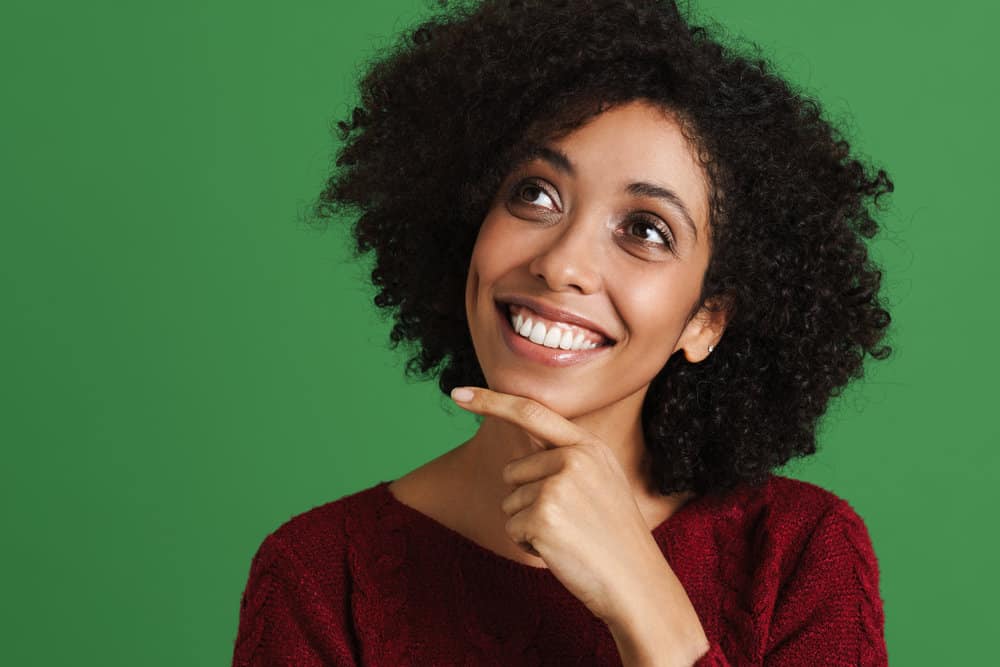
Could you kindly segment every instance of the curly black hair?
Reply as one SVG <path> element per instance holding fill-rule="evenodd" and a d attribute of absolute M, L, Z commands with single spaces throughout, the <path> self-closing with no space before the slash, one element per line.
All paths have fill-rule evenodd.
<path fill-rule="evenodd" d="M 466 272 L 477 233 L 501 182 L 529 146 L 564 135 L 607 108 L 634 100 L 647 100 L 675 114 L 709 176 L 710 260 L 702 281 L 701 304 L 725 303 L 729 311 L 725 332 L 714 353 L 700 363 L 689 363 L 678 350 L 651 382 L 642 410 L 647 472 L 659 493 L 723 491 L 742 483 L 757 485 L 792 458 L 816 453 L 816 422 L 851 379 L 864 376 L 864 353 L 882 361 L 892 348 L 880 345 L 891 319 L 878 294 L 883 271 L 870 260 L 865 242 L 880 230 L 871 214 L 894 185 L 887 175 L 854 157 L 842 132 L 825 119 L 819 103 L 784 80 L 765 59 L 744 55 L 687 20 L 673 2 L 660 0 L 486 0 L 448 4 L 407 33 L 370 64 L 360 78 L 360 103 L 337 127 L 341 142 L 332 173 L 310 211 L 318 223 L 347 214 L 352 221 L 355 259 L 375 250 L 375 305 L 395 313 L 391 348 L 405 340 L 414 346 L 404 374 L 425 379 L 438 373 L 441 392 L 463 385 L 487 386 L 473 348 L 464 307 Z"/>

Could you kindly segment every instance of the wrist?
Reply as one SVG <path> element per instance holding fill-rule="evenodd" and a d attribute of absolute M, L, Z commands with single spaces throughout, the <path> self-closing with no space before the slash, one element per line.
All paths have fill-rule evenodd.
<path fill-rule="evenodd" d="M 608 626 L 613 637 L 624 667 L 692 667 L 697 660 L 709 651 L 710 644 L 699 623 L 696 628 L 685 631 L 676 626 L 660 626 L 645 632 L 640 625 L 626 625 Z"/>
<path fill-rule="evenodd" d="M 642 581 L 642 590 L 624 592 L 612 616 L 604 619 L 616 643 L 624 666 L 661 667 L 689 667 L 710 649 L 710 644 L 696 611 L 681 583 L 660 554 L 657 565 L 643 570 L 651 574 Z"/>

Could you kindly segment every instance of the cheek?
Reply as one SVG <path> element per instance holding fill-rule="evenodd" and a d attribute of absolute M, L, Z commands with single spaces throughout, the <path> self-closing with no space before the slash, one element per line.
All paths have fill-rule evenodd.
<path fill-rule="evenodd" d="M 687 294 L 678 289 L 675 282 L 660 280 L 649 280 L 643 281 L 642 277 L 637 277 L 626 286 L 626 294 L 618 300 L 618 307 L 633 340 L 651 353 L 661 357 L 662 350 L 670 351 L 684 326 L 686 313 L 689 302 Z"/>
<path fill-rule="evenodd" d="M 467 269 L 466 290 L 467 317 L 471 315 L 478 301 L 480 286 L 484 284 L 489 285 L 502 273 L 502 268 L 497 261 L 503 257 L 503 248 L 502 239 L 495 224 L 487 217 L 482 224 L 474 244 Z"/>
<path fill-rule="evenodd" d="M 505 224 L 501 214 L 486 216 L 479 230 L 472 252 L 470 264 L 471 272 L 475 271 L 483 282 L 489 282 L 499 277 L 518 264 L 519 258 L 527 251 L 524 246 L 517 243 L 519 239 L 510 225 Z"/>

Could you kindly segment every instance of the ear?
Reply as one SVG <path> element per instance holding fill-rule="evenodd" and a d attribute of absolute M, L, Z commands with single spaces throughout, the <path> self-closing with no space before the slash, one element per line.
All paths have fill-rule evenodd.
<path fill-rule="evenodd" d="M 676 349 L 683 349 L 687 362 L 696 363 L 703 361 L 710 353 L 707 347 L 718 345 L 732 313 L 732 299 L 725 295 L 706 301 L 690 319 L 678 341 Z"/>

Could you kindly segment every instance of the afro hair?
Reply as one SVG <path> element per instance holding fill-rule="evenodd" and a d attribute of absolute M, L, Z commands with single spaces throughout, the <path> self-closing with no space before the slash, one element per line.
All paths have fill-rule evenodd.
<path fill-rule="evenodd" d="M 817 421 L 850 380 L 864 376 L 864 356 L 887 359 L 892 348 L 881 344 L 891 319 L 878 294 L 883 271 L 870 260 L 866 243 L 880 228 L 871 215 L 894 186 L 884 171 L 858 160 L 840 131 L 823 118 L 821 105 L 783 79 L 766 60 L 740 54 L 685 18 L 673 2 L 658 0 L 490 0 L 445 4 L 369 64 L 360 79 L 360 103 L 337 126 L 341 142 L 332 171 L 311 212 L 318 222 L 345 216 L 351 221 L 356 258 L 374 250 L 375 305 L 393 312 L 392 348 L 406 340 L 415 350 L 406 365 L 406 376 L 437 377 L 442 393 L 462 385 L 487 386 L 472 345 L 464 304 L 466 272 L 477 233 L 501 182 L 529 146 L 566 134 L 609 107 L 641 98 L 676 114 L 708 174 L 711 257 L 702 282 L 701 304 L 723 297 L 729 311 L 725 332 L 713 354 L 700 363 L 689 363 L 679 350 L 652 380 L 641 411 L 649 478 L 660 493 L 723 491 L 742 483 L 757 485 L 792 458 L 815 454 Z"/>

